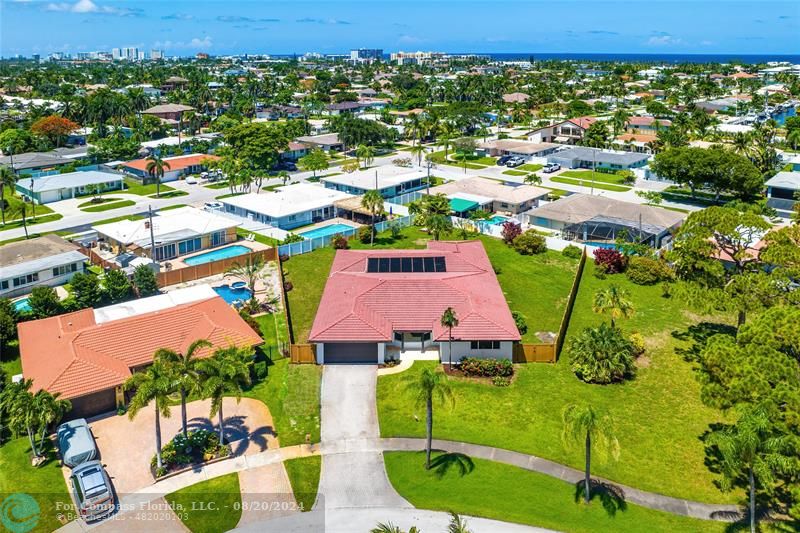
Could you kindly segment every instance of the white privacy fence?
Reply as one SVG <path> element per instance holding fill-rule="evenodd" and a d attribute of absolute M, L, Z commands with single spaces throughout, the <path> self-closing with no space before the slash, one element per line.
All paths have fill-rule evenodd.
<path fill-rule="evenodd" d="M 352 228 L 331 234 L 284 245 L 278 246 L 278 254 L 281 256 L 290 256 L 308 253 L 320 248 L 330 246 L 332 240 L 337 234 L 349 239 L 357 234 L 358 228 L 354 227 Z M 406 216 L 396 218 L 392 220 L 380 222 L 374 225 L 377 232 L 382 232 L 388 230 L 393 225 L 400 227 L 405 227 L 411 225 L 413 221 L 413 216 Z"/>

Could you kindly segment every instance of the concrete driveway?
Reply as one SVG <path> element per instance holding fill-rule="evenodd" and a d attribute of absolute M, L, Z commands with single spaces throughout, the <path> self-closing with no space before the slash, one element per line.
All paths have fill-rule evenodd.
<path fill-rule="evenodd" d="M 376 399 L 377 367 L 373 365 L 326 365 L 323 370 L 321 393 L 321 435 L 323 452 L 327 454 L 323 457 L 318 499 L 314 508 L 321 509 L 363 508 L 368 507 L 409 508 L 413 507 L 395 491 L 387 477 L 381 452 L 368 449 L 368 439 L 379 438 L 379 431 Z"/>
<path fill-rule="evenodd" d="M 154 410 L 149 407 L 140 411 L 132 421 L 126 416 L 109 416 L 90 423 L 100 454 L 100 460 L 105 464 L 119 497 L 155 483 L 148 467 L 155 452 Z M 243 398 L 239 404 L 232 398 L 225 398 L 223 405 L 226 429 L 226 441 L 233 442 L 232 447 L 234 455 L 248 455 L 279 447 L 271 416 L 265 405 L 258 400 Z M 210 400 L 191 402 L 186 406 L 189 430 L 201 428 L 216 430 L 217 417 L 209 421 Z M 161 418 L 162 446 L 180 431 L 181 424 L 180 407 L 174 406 L 169 419 Z"/>

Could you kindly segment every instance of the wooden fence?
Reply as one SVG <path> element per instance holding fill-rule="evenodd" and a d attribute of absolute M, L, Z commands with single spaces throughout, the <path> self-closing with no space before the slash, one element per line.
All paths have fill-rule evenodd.
<path fill-rule="evenodd" d="M 587 258 L 586 248 L 584 247 L 572 285 L 562 319 L 558 334 L 555 341 L 555 356 L 556 360 L 560 356 L 561 352 L 568 328 L 575 300 L 578 293 Z"/>
<path fill-rule="evenodd" d="M 298 364 L 316 364 L 316 345 L 312 344 L 290 344 L 290 355 L 291 363 Z"/>
<path fill-rule="evenodd" d="M 513 363 L 522 363 L 541 362 L 552 363 L 556 362 L 556 344 L 553 342 L 544 344 L 527 344 L 519 343 L 514 345 L 513 354 Z"/>
<path fill-rule="evenodd" d="M 119 266 L 115 263 L 108 261 L 104 259 L 92 249 L 81 246 L 77 249 L 89 258 L 91 264 L 99 266 L 104 269 L 119 269 Z"/>
<path fill-rule="evenodd" d="M 252 258 L 261 257 L 265 262 L 277 259 L 277 251 L 274 247 L 264 250 L 256 251 L 230 258 L 220 260 L 172 270 L 163 270 L 157 274 L 157 280 L 160 287 L 168 286 L 199 279 L 223 273 L 236 264 L 245 264 Z"/>

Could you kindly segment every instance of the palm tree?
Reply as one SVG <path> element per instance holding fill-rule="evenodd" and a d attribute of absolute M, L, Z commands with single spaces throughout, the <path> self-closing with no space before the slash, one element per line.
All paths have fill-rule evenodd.
<path fill-rule="evenodd" d="M 619 444 L 617 439 L 614 435 L 614 421 L 609 415 L 601 414 L 590 405 L 579 406 L 574 404 L 567 405 L 562 413 L 563 429 L 562 437 L 566 446 L 571 441 L 578 441 L 583 440 L 585 445 L 585 459 L 584 496 L 586 504 L 590 503 L 590 489 L 591 453 L 593 441 L 600 446 L 601 453 L 607 453 L 617 460 L 619 453 Z"/>
<path fill-rule="evenodd" d="M 452 339 L 453 341 L 452 332 L 453 328 L 458 326 L 459 322 L 456 311 L 452 307 L 448 307 L 443 313 L 440 319 L 440 324 L 444 327 L 448 328 L 448 355 L 450 368 L 452 368 Z"/>
<path fill-rule="evenodd" d="M 376 526 L 370 530 L 370 533 L 421 533 L 419 529 L 415 526 L 413 526 L 406 532 L 401 528 L 391 522 L 379 522 Z"/>
<path fill-rule="evenodd" d="M 264 266 L 264 261 L 262 256 L 258 255 L 250 255 L 244 263 L 234 262 L 232 266 L 225 273 L 238 277 L 246 282 L 252 296 L 255 295 L 255 288 L 257 281 L 261 279 Z"/>
<path fill-rule="evenodd" d="M 442 233 L 449 233 L 453 228 L 452 222 L 449 216 L 438 214 L 433 214 L 425 217 L 425 227 L 432 236 L 435 241 L 438 241 Z"/>
<path fill-rule="evenodd" d="M 446 377 L 444 373 L 430 368 L 425 368 L 419 375 L 417 379 L 408 384 L 408 388 L 412 391 L 416 393 L 416 402 L 417 406 L 425 405 L 426 409 L 426 429 L 427 433 L 426 446 L 426 469 L 430 469 L 431 465 L 431 455 L 433 420 L 433 403 L 435 398 L 440 404 L 444 404 L 448 400 L 453 406 L 455 402 L 453 394 Z"/>
<path fill-rule="evenodd" d="M 448 526 L 447 533 L 471 533 L 471 530 L 468 529 L 466 521 L 461 516 L 456 513 L 451 511 L 450 513 L 450 521 Z"/>
<path fill-rule="evenodd" d="M 246 386 L 251 384 L 250 367 L 252 363 L 253 353 L 251 349 L 231 346 L 216 350 L 212 356 L 199 362 L 198 369 L 201 373 L 203 395 L 211 399 L 211 408 L 210 417 L 219 415 L 219 444 L 224 444 L 224 430 L 223 397 L 232 395 L 239 402 Z"/>
<path fill-rule="evenodd" d="M 8 188 L 10 192 L 10 196 L 13 196 L 16 182 L 16 176 L 12 170 L 8 167 L 3 165 L 4 166 L 0 166 L 0 214 L 2 217 L 2 224 L 5 225 L 5 212 L 6 208 L 5 193 L 5 189 Z"/>
<path fill-rule="evenodd" d="M 128 405 L 128 413 L 129 419 L 133 420 L 140 410 L 153 402 L 155 411 L 156 461 L 157 470 L 162 468 L 161 447 L 161 434 L 160 417 L 168 418 L 170 414 L 170 408 L 169 397 L 172 392 L 172 381 L 170 373 L 163 362 L 157 360 L 143 371 L 134 373 L 124 384 L 125 389 L 135 389 L 135 392 Z"/>
<path fill-rule="evenodd" d="M 610 314 L 610 319 L 611 329 L 615 328 L 615 320 L 621 318 L 630 318 L 634 313 L 634 305 L 629 299 L 628 291 L 620 288 L 615 285 L 612 285 L 607 288 L 597 291 L 594 296 L 593 306 L 592 308 L 595 313 L 602 314 Z"/>
<path fill-rule="evenodd" d="M 26 379 L 19 382 L 7 384 L 0 395 L 0 411 L 5 412 L 8 420 L 8 425 L 13 428 L 24 428 L 27 434 L 32 453 L 36 457 L 40 456 L 34 437 L 36 428 L 38 414 L 36 413 L 33 400 L 34 396 L 30 391 L 32 384 L 32 379 Z"/>
<path fill-rule="evenodd" d="M 174 389 L 180 394 L 182 431 L 184 435 L 188 437 L 186 404 L 187 396 L 200 390 L 200 376 L 197 368 L 198 360 L 195 356 L 198 351 L 213 346 L 207 339 L 198 339 L 190 344 L 183 355 L 173 350 L 166 348 L 159 348 L 154 355 L 154 360 L 162 362 L 172 379 Z"/>
<path fill-rule="evenodd" d="M 372 220 L 371 235 L 371 246 L 374 246 L 375 222 L 375 216 L 377 212 L 383 212 L 384 206 L 384 199 L 380 192 L 376 188 L 368 191 L 362 196 L 361 203 L 362 207 L 370 211 Z"/>
<path fill-rule="evenodd" d="M 425 152 L 426 152 L 426 148 L 422 145 L 412 145 L 408 150 L 412 155 L 417 157 L 418 161 L 418 166 L 421 166 L 421 159 Z"/>
<path fill-rule="evenodd" d="M 530 173 L 524 178 L 524 182 L 525 184 L 534 185 L 541 185 L 542 181 L 542 177 L 535 173 Z"/>
<path fill-rule="evenodd" d="M 162 159 L 160 155 L 152 154 L 147 158 L 146 172 L 155 180 L 157 191 L 156 196 L 160 198 L 160 188 L 161 178 L 163 178 L 165 169 L 171 169 L 170 164 Z"/>
<path fill-rule="evenodd" d="M 371 164 L 374 159 L 375 153 L 375 149 L 372 147 L 364 144 L 360 144 L 356 149 L 355 153 L 358 161 L 359 158 L 364 161 L 365 168 Z"/>
<path fill-rule="evenodd" d="M 37 417 L 38 424 L 41 428 L 40 443 L 40 449 L 44 451 L 44 444 L 47 434 L 47 430 L 50 426 L 59 422 L 68 411 L 73 407 L 69 400 L 59 398 L 59 393 L 52 394 L 42 389 L 34 394 L 32 402 L 33 410 Z"/>
<path fill-rule="evenodd" d="M 760 482 L 765 485 L 773 484 L 776 473 L 792 474 L 797 472 L 797 464 L 789 458 L 792 450 L 792 439 L 787 435 L 774 435 L 774 424 L 766 410 L 760 406 L 746 410 L 736 424 L 711 434 L 709 444 L 717 447 L 721 455 L 722 478 L 721 483 L 724 490 L 730 490 L 734 483 L 739 480 L 742 474 L 746 474 L 749 492 L 750 533 L 756 532 L 756 484 Z"/>

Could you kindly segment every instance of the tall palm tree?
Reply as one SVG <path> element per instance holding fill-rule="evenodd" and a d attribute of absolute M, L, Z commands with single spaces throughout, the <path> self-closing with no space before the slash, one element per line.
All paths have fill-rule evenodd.
<path fill-rule="evenodd" d="M 408 151 L 414 156 L 418 159 L 418 166 L 421 166 L 421 159 L 427 149 L 422 145 L 418 144 L 410 147 Z"/>
<path fill-rule="evenodd" d="M 416 394 L 416 402 L 417 406 L 425 405 L 426 411 L 426 469 L 430 469 L 431 465 L 431 455 L 433 420 L 433 406 L 434 400 L 441 404 L 448 402 L 454 406 L 455 400 L 452 391 L 443 372 L 428 367 L 423 370 L 416 379 L 408 384 L 408 388 Z"/>
<path fill-rule="evenodd" d="M 172 392 L 172 381 L 170 373 L 163 362 L 157 360 L 143 371 L 135 372 L 124 384 L 125 390 L 136 389 L 128 405 L 128 413 L 129 419 L 133 420 L 140 410 L 153 402 L 155 411 L 156 461 L 157 468 L 161 469 L 163 465 L 161 455 L 161 432 L 160 417 L 169 418 L 171 413 L 169 398 Z"/>
<path fill-rule="evenodd" d="M 33 410 L 37 417 L 38 424 L 41 430 L 40 439 L 40 449 L 44 451 L 44 444 L 48 428 L 55 424 L 57 424 L 72 407 L 71 401 L 59 398 L 59 393 L 52 394 L 42 389 L 34 394 L 32 402 Z"/>
<path fill-rule="evenodd" d="M 225 273 L 239 278 L 246 282 L 252 296 L 255 294 L 255 288 L 256 284 L 261 278 L 265 264 L 262 256 L 258 255 L 250 255 L 244 263 L 235 262 Z"/>
<path fill-rule="evenodd" d="M 438 241 L 441 235 L 449 233 L 453 228 L 452 222 L 449 216 L 440 214 L 432 214 L 425 217 L 425 227 L 432 236 L 435 241 Z"/>
<path fill-rule="evenodd" d="M 597 291 L 594 296 L 593 306 L 592 308 L 595 313 L 610 315 L 610 326 L 615 329 L 615 320 L 622 318 L 630 318 L 634 313 L 634 306 L 630 299 L 627 291 L 612 284 L 608 288 Z"/>
<path fill-rule="evenodd" d="M 157 191 L 156 196 L 160 198 L 160 188 L 161 180 L 164 175 L 165 169 L 171 169 L 170 164 L 162 159 L 160 155 L 152 154 L 147 158 L 146 172 L 155 180 Z"/>
<path fill-rule="evenodd" d="M 201 374 L 203 395 L 211 399 L 211 408 L 210 417 L 219 415 L 219 443 L 224 445 L 224 428 L 223 397 L 232 395 L 239 402 L 246 386 L 251 384 L 250 369 L 252 363 L 253 353 L 251 349 L 233 346 L 216 350 L 212 356 L 199 362 L 198 367 Z"/>
<path fill-rule="evenodd" d="M 776 473 L 792 474 L 798 471 L 796 463 L 789 458 L 792 450 L 792 439 L 787 435 L 776 435 L 773 430 L 774 425 L 765 408 L 757 406 L 744 412 L 737 423 L 722 430 L 712 433 L 709 444 L 718 448 L 722 459 L 721 463 L 723 476 L 721 486 L 728 491 L 744 472 L 746 476 L 749 490 L 749 516 L 751 533 L 756 532 L 756 483 L 768 485 L 774 481 Z"/>
<path fill-rule="evenodd" d="M 154 359 L 163 363 L 172 380 L 173 389 L 180 394 L 182 433 L 188 437 L 186 404 L 188 396 L 200 390 L 200 378 L 198 370 L 198 360 L 195 356 L 198 351 L 213 346 L 207 339 L 198 339 L 191 343 L 183 355 L 169 348 L 159 348 L 154 355 Z"/>
<path fill-rule="evenodd" d="M 448 355 L 450 368 L 452 368 L 452 339 L 453 341 L 452 332 L 453 328 L 459 326 L 459 320 L 456 312 L 452 307 L 448 307 L 443 313 L 440 319 L 440 324 L 444 327 L 448 328 Z"/>
<path fill-rule="evenodd" d="M 356 148 L 355 152 L 357 159 L 363 160 L 366 168 L 371 164 L 374 159 L 375 155 L 375 150 L 372 146 L 361 144 Z"/>
<path fill-rule="evenodd" d="M 14 195 L 16 180 L 16 176 L 12 170 L 8 167 L 3 165 L 4 166 L 0 166 L 0 215 L 2 218 L 2 224 L 5 225 L 5 207 L 6 203 L 5 198 L 5 191 L 7 187 L 10 192 L 10 196 Z"/>
<path fill-rule="evenodd" d="M 35 457 L 41 456 L 35 441 L 35 435 L 38 419 L 38 415 L 35 410 L 33 400 L 34 396 L 30 391 L 32 384 L 32 379 L 26 379 L 19 382 L 7 384 L 0 395 L 0 411 L 6 413 L 9 426 L 16 429 L 23 428 L 28 436 L 31 451 Z"/>
<path fill-rule="evenodd" d="M 617 460 L 619 453 L 619 443 L 614 434 L 614 421 L 610 416 L 597 411 L 590 405 L 582 405 L 570 404 L 562 411 L 563 430 L 562 437 L 566 446 L 572 441 L 584 440 L 585 450 L 585 459 L 584 494 L 585 502 L 589 504 L 591 487 L 590 481 L 591 463 L 591 454 L 593 443 L 599 446 L 601 453 L 605 453 Z"/>
<path fill-rule="evenodd" d="M 370 211 L 372 220 L 371 235 L 371 246 L 374 246 L 375 224 L 375 219 L 376 213 L 383 212 L 384 206 L 384 199 L 380 192 L 376 188 L 368 191 L 362 196 L 361 203 L 362 207 Z"/>

